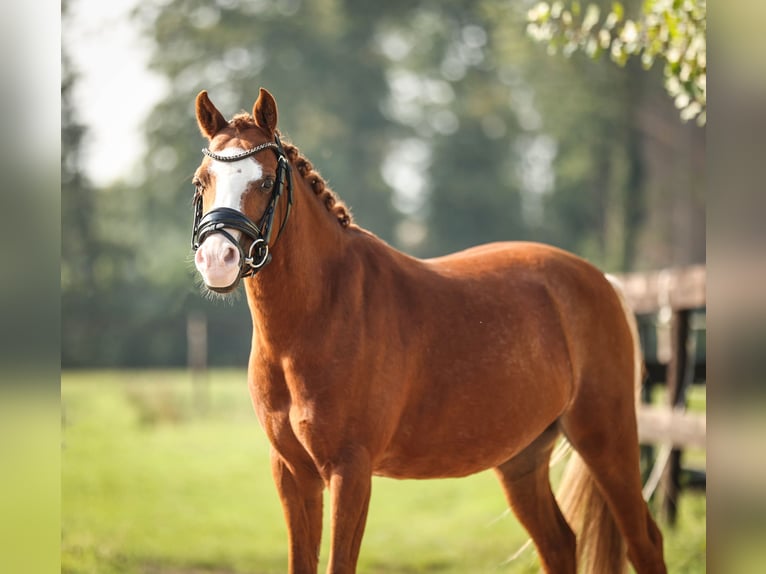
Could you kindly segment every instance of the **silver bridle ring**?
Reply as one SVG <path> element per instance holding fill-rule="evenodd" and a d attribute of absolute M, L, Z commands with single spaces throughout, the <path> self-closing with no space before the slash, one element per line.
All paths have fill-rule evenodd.
<path fill-rule="evenodd" d="M 269 246 L 263 238 L 257 238 L 252 243 L 249 249 L 249 254 L 244 260 L 245 264 L 255 270 L 259 269 L 265 265 L 269 256 Z M 255 263 L 253 253 L 256 248 L 260 249 L 261 244 L 263 253 L 259 261 Z"/>

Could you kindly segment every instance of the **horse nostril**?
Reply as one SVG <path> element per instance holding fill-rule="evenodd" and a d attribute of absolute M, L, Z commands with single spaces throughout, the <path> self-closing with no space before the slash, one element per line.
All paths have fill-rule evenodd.
<path fill-rule="evenodd" d="M 205 265 L 207 262 L 207 258 L 203 249 L 198 249 L 195 254 L 195 262 L 199 265 Z"/>
<path fill-rule="evenodd" d="M 232 247 L 228 246 L 227 247 L 224 252 L 223 257 L 223 263 L 228 265 L 236 262 L 237 250 Z"/>

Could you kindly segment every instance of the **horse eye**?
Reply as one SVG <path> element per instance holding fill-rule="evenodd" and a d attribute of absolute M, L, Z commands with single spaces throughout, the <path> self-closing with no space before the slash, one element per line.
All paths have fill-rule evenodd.
<path fill-rule="evenodd" d="M 262 182 L 261 187 L 261 189 L 266 190 L 271 190 L 274 184 L 274 181 L 270 179 L 266 179 Z"/>

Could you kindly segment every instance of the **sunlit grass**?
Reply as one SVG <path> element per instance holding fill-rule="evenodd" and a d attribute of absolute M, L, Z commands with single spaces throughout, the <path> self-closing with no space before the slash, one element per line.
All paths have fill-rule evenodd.
<path fill-rule="evenodd" d="M 286 530 L 269 468 L 268 443 L 252 411 L 242 371 L 212 371 L 207 382 L 195 388 L 189 375 L 183 371 L 116 372 L 64 373 L 62 380 L 62 573 L 159 573 L 184 574 L 207 572 L 253 574 L 284 573 L 286 565 Z M 512 563 L 505 562 L 526 540 L 526 534 L 506 508 L 502 493 L 491 471 L 464 479 L 431 481 L 398 481 L 374 478 L 372 502 L 360 560 L 360 572 L 382 574 L 432 572 L 449 574 L 487 572 L 528 573 L 539 571 L 534 551 L 528 550 Z M 705 572 L 705 496 L 685 495 L 681 500 L 679 528 L 666 534 L 666 551 L 671 572 Z M 326 564 L 329 526 L 326 520 L 322 566 Z"/>

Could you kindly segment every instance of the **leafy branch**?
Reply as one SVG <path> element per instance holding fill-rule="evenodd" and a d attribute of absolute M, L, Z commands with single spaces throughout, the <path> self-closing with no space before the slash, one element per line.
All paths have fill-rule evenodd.
<path fill-rule="evenodd" d="M 616 1 L 603 19 L 601 9 L 593 3 L 584 7 L 575 0 L 568 9 L 560 2 L 540 2 L 528 12 L 527 32 L 534 40 L 547 43 L 551 55 L 560 51 L 567 57 L 579 49 L 595 60 L 607 51 L 615 63 L 623 67 L 631 56 L 639 57 L 644 68 L 649 69 L 657 59 L 664 61 L 665 88 L 673 99 L 683 121 L 695 119 L 700 126 L 706 123 L 706 0 L 645 0 L 640 18 L 635 20 L 625 18 L 623 5 Z"/>

